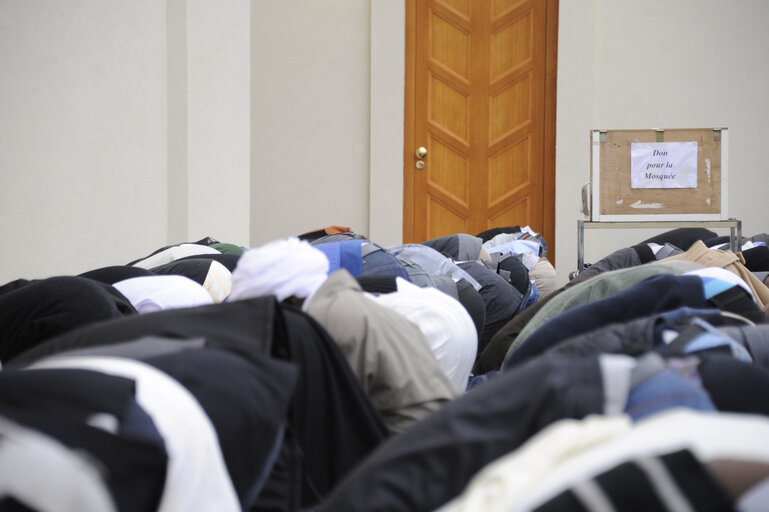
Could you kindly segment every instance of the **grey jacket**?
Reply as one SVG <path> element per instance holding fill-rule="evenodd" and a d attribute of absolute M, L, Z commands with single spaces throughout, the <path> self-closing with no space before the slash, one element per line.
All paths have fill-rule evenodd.
<path fill-rule="evenodd" d="M 440 408 L 459 394 L 441 369 L 424 336 L 417 326 L 401 315 L 365 297 L 360 285 L 346 270 L 342 269 L 332 274 L 310 300 L 307 312 L 321 324 L 340 347 L 360 383 L 390 430 L 397 433 L 405 430 L 408 426 Z"/>

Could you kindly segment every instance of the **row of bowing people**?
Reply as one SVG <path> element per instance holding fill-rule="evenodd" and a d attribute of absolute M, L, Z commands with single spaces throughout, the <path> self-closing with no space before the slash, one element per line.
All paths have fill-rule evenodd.
<path fill-rule="evenodd" d="M 769 453 L 754 446 L 769 430 L 769 325 L 769 250 L 765 234 L 749 238 L 736 254 L 724 249 L 724 239 L 705 229 L 678 229 L 608 255 L 559 288 L 543 237 L 527 227 L 496 228 L 477 235 L 460 234 L 386 248 L 345 227 L 331 226 L 249 249 L 209 238 L 161 248 L 137 260 L 68 276 L 15 280 L 0 287 L 0 472 L 7 483 L 0 493 L 0 509 L 75 510 L 598 510 L 602 506 L 700 510 L 753 509 L 769 494 Z M 63 475 L 55 485 L 43 485 L 54 473 Z"/>

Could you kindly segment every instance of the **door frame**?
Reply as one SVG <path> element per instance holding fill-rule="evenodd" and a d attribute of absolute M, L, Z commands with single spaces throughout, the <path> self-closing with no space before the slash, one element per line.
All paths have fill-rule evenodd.
<path fill-rule="evenodd" d="M 548 244 L 548 259 L 555 266 L 555 162 L 556 116 L 558 21 L 558 0 L 541 0 L 547 2 L 546 17 L 545 94 L 543 176 L 543 199 L 550 208 L 544 208 L 544 214 L 542 234 Z M 414 125 L 415 107 L 414 103 L 415 61 L 415 28 L 416 0 L 405 0 L 405 48 L 404 69 L 405 77 L 403 110 L 404 114 L 403 141 L 403 226 L 402 237 L 404 243 L 421 242 L 413 239 L 414 235 L 413 219 L 414 211 L 414 180 L 413 157 L 415 149 L 414 144 Z M 377 64 L 372 58 L 372 68 Z M 372 36 L 372 56 L 374 41 Z M 375 98 L 372 94 L 372 103 Z"/>

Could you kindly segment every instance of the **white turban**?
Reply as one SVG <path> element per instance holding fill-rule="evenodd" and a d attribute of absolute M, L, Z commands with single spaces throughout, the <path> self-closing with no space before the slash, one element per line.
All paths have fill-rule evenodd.
<path fill-rule="evenodd" d="M 280 302 L 292 296 L 305 300 L 305 305 L 327 278 L 329 262 L 324 253 L 306 242 L 295 237 L 272 242 L 258 248 L 248 250 L 239 259 L 236 267 L 232 274 L 232 287 L 229 301 L 270 295 L 274 295 Z"/>

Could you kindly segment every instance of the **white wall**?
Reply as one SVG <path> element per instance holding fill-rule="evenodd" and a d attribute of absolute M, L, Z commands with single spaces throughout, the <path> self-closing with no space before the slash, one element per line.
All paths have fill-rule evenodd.
<path fill-rule="evenodd" d="M 228 242 L 249 245 L 250 157 L 250 0 L 67 0 L 3 0 L 0 4 L 0 61 L 4 67 L 0 80 L 0 237 L 4 242 L 0 259 L 0 283 L 19 278 L 78 273 L 103 266 L 128 262 L 165 245 L 210 236 Z"/>
<path fill-rule="evenodd" d="M 403 3 L 391 0 L 165 0 L 68 0 L 2 0 L 0 8 L 0 176 L 0 281 L 82 271 L 136 258 L 160 246 L 209 235 L 248 246 L 331 224 L 346 224 L 386 245 L 399 242 L 402 226 L 402 149 Z M 575 268 L 579 188 L 589 177 L 589 129 L 726 126 L 730 129 L 730 214 L 743 220 L 746 235 L 769 230 L 764 204 L 769 182 L 764 174 L 764 141 L 769 140 L 769 105 L 763 92 L 769 80 L 769 43 L 761 25 L 769 13 L 769 3 L 762 0 L 743 0 L 725 5 L 714 0 L 651 0 L 643 3 L 608 0 L 560 0 L 559 29 L 556 182 L 556 260 L 560 282 Z M 653 234 L 637 230 L 619 232 L 588 232 L 586 257 L 589 262 Z"/>
<path fill-rule="evenodd" d="M 729 127 L 729 215 L 743 220 L 743 233 L 750 235 L 769 231 L 769 214 L 765 208 L 769 179 L 765 167 L 765 141 L 769 140 L 769 108 L 765 84 L 769 82 L 769 44 L 764 25 L 769 13 L 769 3 L 762 0 L 743 0 L 726 4 L 712 0 L 651 0 L 643 2 L 618 2 L 611 0 L 561 0 L 559 22 L 556 223 L 558 276 L 565 282 L 567 273 L 576 267 L 576 224 L 579 206 L 579 188 L 589 177 L 589 129 Z M 660 231 L 634 230 L 595 230 L 586 233 L 586 261 L 594 261 L 615 249 L 631 245 Z M 716 230 L 721 234 L 728 234 L 728 230 Z"/>
<path fill-rule="evenodd" d="M 371 13 L 370 138 L 369 235 L 371 239 L 384 246 L 401 245 L 403 238 L 403 194 L 404 178 L 403 174 L 405 57 L 405 3 L 391 0 L 371 0 Z"/>
<path fill-rule="evenodd" d="M 21 277 L 33 278 L 65 273 L 77 273 L 100 266 L 126 262 L 142 250 L 166 242 L 166 76 L 165 72 L 166 24 L 164 3 L 153 0 L 109 1 L 49 1 L 5 0 L 0 5 L 0 154 L 0 283 Z"/>
<path fill-rule="evenodd" d="M 187 4 L 187 19 L 188 163 L 188 229 L 186 240 L 197 240 L 209 235 L 220 241 L 248 246 L 250 234 L 250 113 L 251 76 L 250 71 L 250 7 L 250 0 L 189 0 Z"/>
<path fill-rule="evenodd" d="M 320 2 L 301 0 L 253 0 L 252 7 L 252 107 L 251 241 L 253 245 L 334 224 L 348 226 L 358 233 L 367 234 L 369 225 L 369 76 L 370 6 L 368 0 L 327 0 Z"/>

